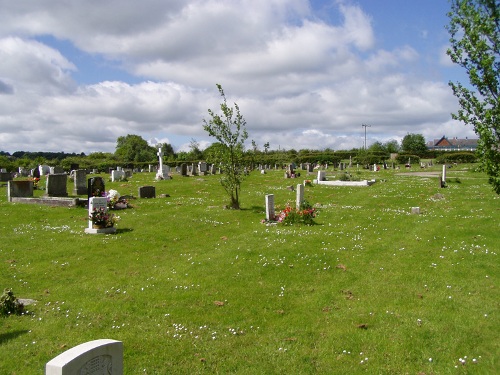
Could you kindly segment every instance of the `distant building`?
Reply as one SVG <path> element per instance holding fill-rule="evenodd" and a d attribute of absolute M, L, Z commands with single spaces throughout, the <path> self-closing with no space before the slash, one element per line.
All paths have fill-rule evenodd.
<path fill-rule="evenodd" d="M 439 139 L 435 139 L 434 141 L 429 141 L 427 144 L 427 148 L 431 150 L 452 151 L 474 151 L 477 149 L 478 139 L 470 139 L 466 137 L 465 139 L 460 139 L 456 137 L 449 139 L 444 136 Z"/>

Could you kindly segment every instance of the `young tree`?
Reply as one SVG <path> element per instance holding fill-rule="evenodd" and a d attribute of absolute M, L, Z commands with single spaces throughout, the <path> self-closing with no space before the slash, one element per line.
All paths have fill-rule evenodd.
<path fill-rule="evenodd" d="M 244 142 L 249 137 L 245 127 L 246 122 L 240 112 L 238 105 L 234 102 L 234 108 L 228 106 L 224 92 L 221 85 L 216 84 L 223 101 L 220 105 L 221 115 L 217 114 L 210 109 L 207 110 L 211 118 L 208 122 L 204 119 L 204 129 L 211 136 L 217 139 L 221 146 L 219 147 L 215 156 L 215 160 L 220 166 L 223 173 L 221 176 L 221 184 L 230 198 L 230 207 L 234 209 L 240 209 L 239 197 L 240 187 L 244 176 L 242 172 L 244 151 Z"/>
<path fill-rule="evenodd" d="M 489 181 L 496 193 L 500 195 L 500 105 L 499 101 L 500 85 L 500 4 L 498 0 L 451 0 L 450 23 L 447 28 L 451 36 L 451 47 L 447 52 L 452 61 L 465 69 L 469 77 L 470 83 L 477 91 L 472 90 L 459 83 L 449 82 L 454 94 L 458 98 L 461 109 L 451 117 L 467 124 L 472 124 L 476 133 L 479 137 L 478 152 L 483 167 L 489 176 Z"/>

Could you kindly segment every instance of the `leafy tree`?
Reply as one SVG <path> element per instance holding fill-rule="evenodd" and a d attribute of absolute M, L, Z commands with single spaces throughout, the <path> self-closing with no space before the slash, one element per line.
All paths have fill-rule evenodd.
<path fill-rule="evenodd" d="M 267 154 L 269 150 L 270 144 L 271 143 L 267 142 L 263 145 L 264 147 L 265 153 Z"/>
<path fill-rule="evenodd" d="M 148 142 L 141 137 L 137 135 L 132 135 L 128 134 L 130 135 L 118 137 L 116 149 L 115 154 L 121 161 L 126 163 L 135 162 L 149 162 L 155 160 L 157 156 L 156 154 L 157 150 L 153 147 L 148 144 Z"/>
<path fill-rule="evenodd" d="M 234 102 L 234 108 L 228 106 L 224 92 L 221 85 L 216 84 L 223 101 L 220 105 L 222 115 L 217 114 L 210 109 L 207 110 L 211 118 L 208 122 L 204 119 L 204 129 L 211 136 L 217 139 L 221 146 L 215 156 L 215 161 L 220 164 L 223 172 L 221 179 L 221 184 L 230 198 L 230 207 L 236 209 L 240 209 L 239 195 L 240 187 L 244 176 L 242 172 L 242 165 L 244 153 L 244 142 L 249 137 L 245 127 L 246 122 L 240 112 L 239 106 Z"/>
<path fill-rule="evenodd" d="M 460 110 L 451 117 L 467 124 L 472 124 L 476 133 L 479 137 L 478 152 L 483 167 L 489 176 L 489 181 L 496 193 L 500 195 L 500 105 L 499 101 L 500 85 L 500 2 L 496 0 L 451 0 L 450 23 L 447 28 L 451 36 L 451 47 L 447 52 L 453 62 L 465 69 L 469 77 L 470 83 L 477 91 L 472 90 L 459 83 L 449 82 L 454 94 L 459 100 Z"/>
<path fill-rule="evenodd" d="M 425 142 L 425 138 L 420 134 L 413 134 L 409 133 L 403 138 L 402 143 L 402 148 L 404 152 L 408 153 L 412 153 L 418 155 L 424 154 L 428 150 Z"/>
<path fill-rule="evenodd" d="M 384 144 L 385 149 L 386 147 L 387 152 L 392 153 L 396 153 L 398 152 L 400 148 L 397 140 L 391 140 L 385 143 Z"/>

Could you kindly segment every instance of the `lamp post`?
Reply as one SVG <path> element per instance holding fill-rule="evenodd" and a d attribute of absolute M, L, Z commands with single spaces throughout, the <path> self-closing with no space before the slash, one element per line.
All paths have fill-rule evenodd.
<path fill-rule="evenodd" d="M 365 151 L 366 149 L 366 129 L 367 127 L 371 127 L 371 125 L 362 124 L 362 128 L 363 126 L 365 131 L 364 146 Z"/>

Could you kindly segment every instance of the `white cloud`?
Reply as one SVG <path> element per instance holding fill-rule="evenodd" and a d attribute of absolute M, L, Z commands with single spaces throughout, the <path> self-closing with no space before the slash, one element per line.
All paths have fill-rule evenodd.
<path fill-rule="evenodd" d="M 457 104 L 447 85 L 420 74 L 421 52 L 409 42 L 390 49 L 380 46 L 372 24 L 373 20 L 362 8 L 345 1 L 332 2 L 335 22 L 328 22 L 315 16 L 313 6 L 307 0 L 201 0 L 179 1 L 150 0 L 139 2 L 128 0 L 112 0 L 100 3 L 53 1 L 49 10 L 45 4 L 33 0 L 4 3 L 0 17 L 0 151 L 37 150 L 75 152 L 114 151 L 117 137 L 129 134 L 138 134 L 149 140 L 172 143 L 177 150 L 189 150 L 189 139 L 196 139 L 204 149 L 212 141 L 202 129 L 202 119 L 208 117 L 207 108 L 218 110 L 220 100 L 215 84 L 223 84 L 229 104 L 237 101 L 246 120 L 250 138 L 261 144 L 271 142 L 271 148 L 349 148 L 363 146 L 361 123 L 371 123 L 369 138 L 381 140 L 402 137 L 408 132 L 419 133 L 432 137 L 437 128 L 454 130 L 449 114 L 456 110 Z M 104 81 L 89 85 L 75 82 L 76 73 L 85 71 L 78 57 L 33 39 L 47 34 L 71 43 L 83 54 L 96 55 L 122 66 L 136 79 L 132 82 Z"/>

